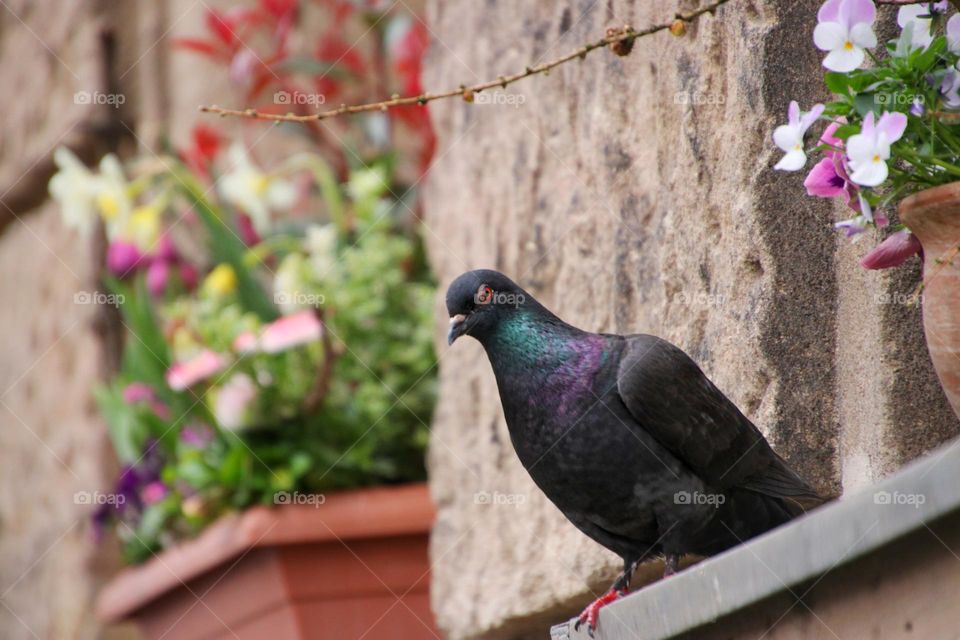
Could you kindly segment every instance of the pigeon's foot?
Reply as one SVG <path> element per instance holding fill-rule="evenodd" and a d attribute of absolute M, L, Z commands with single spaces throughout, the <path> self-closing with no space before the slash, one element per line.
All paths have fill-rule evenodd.
<path fill-rule="evenodd" d="M 578 630 L 582 624 L 586 624 L 588 632 L 591 638 L 594 637 L 594 632 L 596 628 L 599 612 L 601 608 L 627 594 L 627 588 L 621 589 L 612 588 L 606 593 L 597 599 L 583 610 L 574 626 L 574 630 Z"/>
<path fill-rule="evenodd" d="M 680 554 L 667 554 L 665 557 L 663 578 L 666 578 L 676 574 L 679 570 L 679 566 Z"/>

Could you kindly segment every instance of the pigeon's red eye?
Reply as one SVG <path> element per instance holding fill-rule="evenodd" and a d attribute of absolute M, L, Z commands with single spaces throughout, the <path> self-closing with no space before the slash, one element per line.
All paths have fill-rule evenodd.
<path fill-rule="evenodd" d="M 477 304 L 487 304 L 491 301 L 493 293 L 492 289 L 486 285 L 481 285 L 478 289 L 475 298 Z"/>

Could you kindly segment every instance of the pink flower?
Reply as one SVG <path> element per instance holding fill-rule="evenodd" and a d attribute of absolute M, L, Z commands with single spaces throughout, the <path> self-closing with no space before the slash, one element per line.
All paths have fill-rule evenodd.
<path fill-rule="evenodd" d="M 183 443 L 196 448 L 204 448 L 213 438 L 213 432 L 207 425 L 201 424 L 191 424 L 184 427 L 180 434 L 180 438 Z"/>
<path fill-rule="evenodd" d="M 141 492 L 141 497 L 144 503 L 148 505 L 158 502 L 165 498 L 168 494 L 169 490 L 163 482 L 159 481 L 155 481 L 146 485 Z"/>
<path fill-rule="evenodd" d="M 122 394 L 124 402 L 128 404 L 147 404 L 156 415 L 163 419 L 169 419 L 169 409 L 157 396 L 154 390 L 150 385 L 140 382 L 134 382 L 127 385 L 124 389 Z"/>
<path fill-rule="evenodd" d="M 108 248 L 106 261 L 107 267 L 111 273 L 118 277 L 124 277 L 137 268 L 145 266 L 148 261 L 140 252 L 135 244 L 117 240 L 111 243 Z"/>
<path fill-rule="evenodd" d="M 918 239 L 907 229 L 903 229 L 892 234 L 862 258 L 860 265 L 866 269 L 883 269 L 898 266 L 914 255 L 922 255 L 922 247 Z"/>
<path fill-rule="evenodd" d="M 305 310 L 279 319 L 265 326 L 259 340 L 261 350 L 267 353 L 276 353 L 297 346 L 320 339 L 324 328 L 313 310 Z"/>
<path fill-rule="evenodd" d="M 210 350 L 205 349 L 191 359 L 174 364 L 166 373 L 167 384 L 175 391 L 181 391 L 200 381 L 205 379 L 224 369 L 227 365 L 226 358 Z"/>
<path fill-rule="evenodd" d="M 190 264 L 185 262 L 180 265 L 179 274 L 184 287 L 188 290 L 192 290 L 197 287 L 198 279 L 198 274 L 196 268 Z"/>
<path fill-rule="evenodd" d="M 245 374 L 240 373 L 233 376 L 215 393 L 214 400 L 213 412 L 218 422 L 223 428 L 231 430 L 241 429 L 251 424 L 252 418 L 252 408 L 257 396 L 257 387 L 251 378 Z"/>
<path fill-rule="evenodd" d="M 245 331 L 238 335 L 234 340 L 232 346 L 233 350 L 240 353 L 248 353 L 256 350 L 257 346 L 257 337 L 252 331 Z"/>
<path fill-rule="evenodd" d="M 150 294 L 156 296 L 162 296 L 166 290 L 169 276 L 169 266 L 168 262 L 161 260 L 154 260 L 147 269 L 146 280 L 147 287 Z"/>
<path fill-rule="evenodd" d="M 834 136 L 841 123 L 836 122 L 829 125 L 824 131 L 820 139 L 820 144 L 832 146 L 824 152 L 825 158 L 812 168 L 804 183 L 809 195 L 828 198 L 843 196 L 846 204 L 852 209 L 859 212 L 858 187 L 850 181 L 844 162 L 843 141 Z"/>

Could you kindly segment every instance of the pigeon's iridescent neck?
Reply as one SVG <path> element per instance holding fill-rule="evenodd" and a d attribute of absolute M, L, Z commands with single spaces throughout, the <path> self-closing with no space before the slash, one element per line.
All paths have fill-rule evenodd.
<path fill-rule="evenodd" d="M 535 377 L 567 372 L 574 376 L 583 372 L 574 371 L 582 366 L 598 365 L 609 344 L 605 336 L 581 331 L 551 316 L 546 318 L 542 315 L 522 311 L 502 320 L 489 343 L 487 351 L 495 368 L 509 374 L 529 373 Z"/>

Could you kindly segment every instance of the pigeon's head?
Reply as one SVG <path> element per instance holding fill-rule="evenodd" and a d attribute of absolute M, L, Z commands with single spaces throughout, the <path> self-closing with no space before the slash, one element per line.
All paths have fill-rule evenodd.
<path fill-rule="evenodd" d="M 494 331 L 498 324 L 508 316 L 515 313 L 526 304 L 536 304 L 528 294 L 505 275 L 493 270 L 474 270 L 462 274 L 451 283 L 446 293 L 446 304 L 450 319 L 450 326 L 448 336 L 448 344 L 452 344 L 460 335 L 470 335 L 482 341 Z"/>

